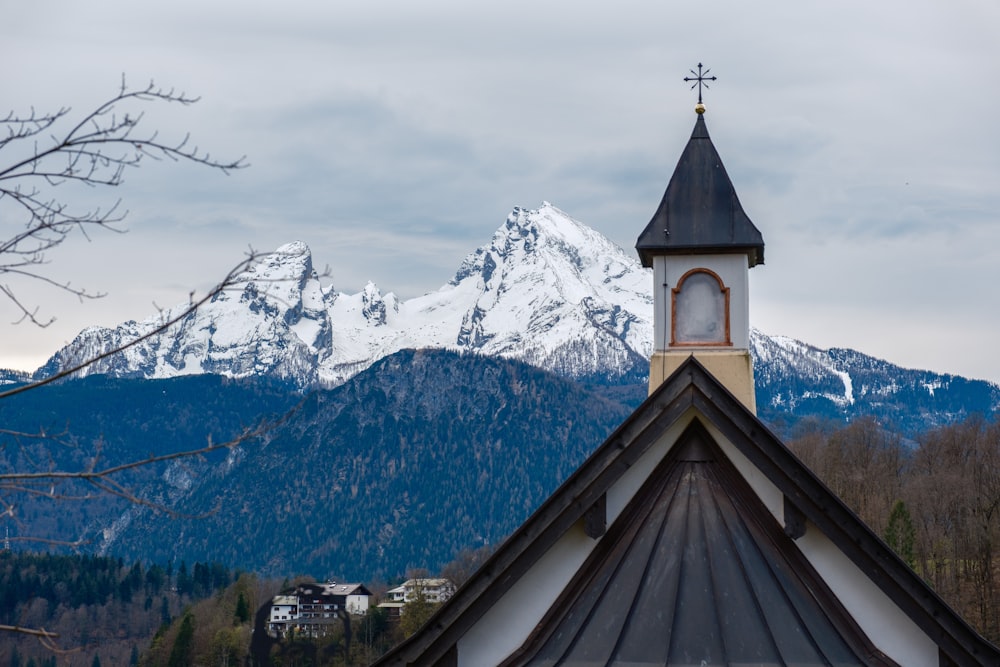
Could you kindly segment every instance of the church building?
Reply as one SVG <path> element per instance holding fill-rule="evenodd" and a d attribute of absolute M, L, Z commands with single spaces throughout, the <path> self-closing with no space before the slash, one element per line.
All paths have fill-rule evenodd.
<path fill-rule="evenodd" d="M 375 663 L 383 667 L 672 667 L 714 665 L 769 666 L 801 665 L 934 667 L 1000 664 L 1000 652 L 959 617 L 756 417 L 749 340 L 749 269 L 764 263 L 764 239 L 743 208 L 710 137 L 700 96 L 694 129 L 652 219 L 639 236 L 635 247 L 654 278 L 655 336 L 648 397 L 437 612 L 422 629 Z"/>

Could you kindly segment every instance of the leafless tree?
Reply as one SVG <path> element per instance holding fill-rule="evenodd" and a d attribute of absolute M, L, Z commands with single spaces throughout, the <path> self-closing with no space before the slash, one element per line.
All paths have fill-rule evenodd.
<path fill-rule="evenodd" d="M 147 159 L 195 163 L 227 173 L 248 166 L 244 156 L 234 160 L 219 160 L 191 143 L 189 135 L 173 141 L 161 139 L 158 132 L 140 127 L 144 119 L 143 104 L 156 103 L 191 105 L 200 99 L 149 83 L 145 88 L 129 88 L 123 77 L 117 94 L 76 120 L 67 106 L 51 113 L 40 113 L 33 109 L 24 115 L 11 111 L 0 123 L 0 293 L 16 306 L 23 319 L 44 327 L 53 320 L 39 315 L 37 306 L 23 302 L 8 279 L 14 277 L 41 281 L 83 299 L 101 296 L 69 283 L 55 281 L 46 274 L 47 253 L 64 242 L 74 229 L 86 235 L 96 228 L 117 231 L 126 214 L 119 198 L 106 206 L 76 208 L 55 193 L 69 184 L 113 188 L 122 184 L 126 169 L 137 168 Z"/>
<path fill-rule="evenodd" d="M 918 447 L 905 452 L 898 437 L 881 430 L 872 419 L 862 419 L 828 434 L 811 432 L 789 444 L 794 451 L 875 530 L 884 535 L 892 507 L 901 501 L 912 521 L 914 530 L 912 552 L 907 556 L 917 572 L 953 607 L 991 641 L 1000 639 L 1000 558 L 997 553 L 1000 542 L 1000 428 L 995 415 L 989 420 L 974 414 L 963 421 L 930 429 L 917 437 Z"/>
<path fill-rule="evenodd" d="M 161 139 L 157 131 L 143 128 L 142 104 L 175 103 L 187 107 L 200 99 L 150 83 L 143 88 L 130 88 L 123 78 L 116 94 L 89 112 L 75 118 L 68 106 L 47 114 L 32 109 L 26 114 L 11 112 L 0 120 L 0 294 L 14 304 L 21 316 L 16 324 L 49 325 L 54 318 L 40 316 L 37 306 L 23 302 L 10 280 L 40 281 L 83 299 L 102 296 L 71 284 L 57 281 L 47 275 L 48 253 L 64 242 L 73 230 L 87 235 L 94 229 L 119 231 L 126 214 L 118 198 L 105 207 L 76 207 L 61 196 L 72 193 L 71 185 L 113 188 L 121 185 L 127 169 L 139 167 L 147 159 L 194 163 L 226 173 L 248 166 L 244 157 L 234 160 L 219 160 L 192 144 L 188 135 L 176 140 Z M 105 465 L 97 451 L 81 469 L 60 470 L 51 457 L 9 457 L 10 450 L 26 451 L 26 443 L 45 443 L 51 447 L 68 444 L 60 434 L 14 432 L 0 427 L 0 495 L 0 517 L 15 518 L 18 497 L 42 496 L 58 502 L 109 494 L 135 504 L 170 509 L 147 499 L 122 478 L 122 474 L 143 466 L 205 455 L 221 449 L 232 448 L 261 433 L 266 426 L 250 427 L 228 442 L 210 442 L 191 450 Z M 261 258 L 253 250 L 212 289 L 198 299 L 192 292 L 187 308 L 164 316 L 160 325 L 140 338 L 44 379 L 1 392 L 1 400 L 72 375 L 103 358 L 118 353 L 168 329 L 221 292 L 233 286 L 236 278 Z M 34 636 L 54 647 L 55 634 L 42 628 L 0 625 L 0 632 L 15 632 Z M 31 461 L 26 467 L 11 467 L 14 460 Z"/>

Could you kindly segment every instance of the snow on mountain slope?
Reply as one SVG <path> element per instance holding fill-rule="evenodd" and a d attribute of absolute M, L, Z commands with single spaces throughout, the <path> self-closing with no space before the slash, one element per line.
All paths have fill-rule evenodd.
<path fill-rule="evenodd" d="M 923 370 L 904 369 L 891 363 L 848 349 L 821 349 L 787 337 L 770 337 L 752 329 L 751 334 L 751 352 L 754 362 L 758 414 L 766 420 L 790 423 L 802 415 L 843 422 L 862 415 L 872 416 L 901 433 L 916 434 L 933 427 L 961 420 L 974 413 L 991 414 L 1000 407 L 1000 386 L 989 382 Z"/>
<path fill-rule="evenodd" d="M 631 255 L 547 202 L 535 210 L 515 208 L 488 243 L 468 255 L 449 282 L 436 291 L 403 302 L 370 282 L 357 294 L 338 293 L 322 286 L 307 246 L 300 242 L 286 244 L 237 278 L 233 286 L 167 330 L 88 367 L 83 373 L 103 373 L 121 377 L 163 378 L 186 374 L 213 373 L 237 377 L 258 375 L 279 378 L 299 388 L 339 385 L 385 356 L 405 348 L 439 348 L 520 360 L 571 378 L 616 383 L 641 382 L 647 373 L 652 341 L 652 278 Z M 856 414 L 879 414 L 898 422 L 937 423 L 974 411 L 990 412 L 1000 404 L 1000 389 L 992 384 L 924 371 L 909 371 L 851 350 L 822 350 L 787 337 L 771 337 L 751 331 L 758 410 L 771 415 L 814 414 L 845 420 Z M 36 373 L 42 377 L 137 339 L 185 308 L 181 306 L 159 316 L 110 328 L 88 328 Z"/>
<path fill-rule="evenodd" d="M 301 386 L 335 386 L 388 354 L 406 348 L 442 348 L 515 358 L 574 378 L 616 378 L 634 373 L 649 357 L 652 339 L 652 299 L 649 273 L 635 260 L 604 237 L 547 203 L 536 210 L 514 209 L 489 243 L 468 256 L 451 281 L 435 292 L 402 302 L 369 283 L 360 293 L 351 295 L 324 290 L 314 270 L 309 249 L 300 241 L 283 246 L 236 279 L 236 284 L 171 328 L 85 369 L 84 374 L 105 373 L 123 377 L 161 378 L 194 373 L 218 373 L 236 377 L 270 374 Z M 55 354 L 38 373 L 44 375 L 125 344 L 155 329 L 163 321 L 184 310 L 180 307 L 138 323 L 131 320 L 113 329 L 94 327 L 84 330 L 72 343 Z"/>
<path fill-rule="evenodd" d="M 337 384 L 373 361 L 399 349 L 432 347 L 514 358 L 573 377 L 619 376 L 623 370 L 648 359 L 652 341 L 652 303 L 649 273 L 610 241 L 547 203 L 537 210 L 515 208 L 487 246 L 481 247 L 467 257 L 450 282 L 437 291 L 400 303 L 390 294 L 383 299 L 372 284 L 360 295 L 338 297 L 330 314 L 337 329 L 336 352 L 320 371 L 325 384 Z"/>
<path fill-rule="evenodd" d="M 102 373 L 120 377 L 162 378 L 201 373 L 214 373 L 237 377 L 253 375 L 271 375 L 304 386 L 315 384 L 317 363 L 330 353 L 328 342 L 332 328 L 328 312 L 333 298 L 324 291 L 314 270 L 308 247 L 299 241 L 282 246 L 235 279 L 233 285 L 218 294 L 208 303 L 165 330 L 123 351 L 96 362 L 84 370 L 81 375 Z M 127 344 L 148 334 L 185 311 L 188 304 L 181 305 L 140 322 L 128 321 L 115 328 L 91 327 L 81 332 L 68 346 L 57 352 L 36 375 L 46 375 Z"/>
<path fill-rule="evenodd" d="M 842 408 L 854 404 L 853 385 L 850 373 L 836 364 L 826 351 L 784 336 L 767 336 L 755 329 L 751 329 L 751 355 L 755 362 L 755 381 L 758 386 L 767 385 L 775 388 L 769 394 L 771 405 L 793 407 L 796 402 L 804 399 L 823 398 Z M 802 384 L 808 385 L 808 389 L 802 390 Z"/>

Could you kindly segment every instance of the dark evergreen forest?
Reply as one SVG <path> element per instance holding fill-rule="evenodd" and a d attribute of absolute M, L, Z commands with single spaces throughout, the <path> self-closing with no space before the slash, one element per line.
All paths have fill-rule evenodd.
<path fill-rule="evenodd" d="M 234 463 L 214 469 L 174 507 L 181 513 L 201 518 L 166 517 L 152 512 L 139 512 L 112 548 L 127 559 L 203 555 L 273 577 L 304 574 L 364 581 L 374 577 L 392 578 L 414 567 L 440 568 L 464 548 L 495 544 L 522 522 L 630 412 L 630 407 L 520 362 L 435 351 L 408 351 L 383 359 L 363 375 L 334 390 L 314 393 L 281 428 L 244 448 Z"/>
<path fill-rule="evenodd" d="M 172 621 L 194 602 L 229 588 L 241 575 L 218 563 L 186 563 L 144 566 L 139 560 L 129 565 L 120 559 L 107 557 L 2 551 L 0 555 L 0 624 L 44 630 L 59 636 L 44 640 L 12 631 L 0 632 L 0 664 L 26 667 L 33 662 L 39 667 L 50 665 L 90 667 L 97 660 L 106 665 L 135 665 L 156 634 L 168 631 Z"/>

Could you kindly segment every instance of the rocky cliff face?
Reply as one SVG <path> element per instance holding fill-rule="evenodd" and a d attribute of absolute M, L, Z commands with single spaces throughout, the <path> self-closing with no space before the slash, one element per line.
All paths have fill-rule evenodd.
<path fill-rule="evenodd" d="M 521 360 L 572 378 L 633 379 L 644 374 L 652 339 L 650 281 L 648 273 L 610 241 L 547 203 L 536 210 L 514 209 L 489 243 L 470 254 L 451 280 L 437 291 L 403 302 L 370 283 L 358 294 L 335 293 L 321 287 L 307 246 L 299 241 L 283 246 L 236 279 L 232 287 L 172 327 L 127 350 L 92 365 L 85 372 L 124 377 L 162 378 L 201 373 L 216 373 L 236 377 L 268 375 L 295 382 L 299 387 L 336 386 L 388 354 L 407 348 L 439 348 Z M 51 359 L 39 373 L 48 374 L 137 339 L 184 310 L 183 305 L 141 322 L 128 321 L 114 328 L 90 327 Z"/>
<path fill-rule="evenodd" d="M 292 382 L 301 387 L 315 385 L 319 380 L 318 368 L 331 354 L 330 343 L 332 328 L 329 311 L 336 297 L 325 292 L 313 268 L 310 251 L 304 243 L 296 242 L 283 246 L 237 277 L 229 287 L 216 295 L 211 301 L 168 328 L 120 352 L 92 364 L 80 374 L 106 374 L 114 377 L 155 379 L 206 373 L 219 374 L 232 377 L 269 376 Z M 128 344 L 152 332 L 187 309 L 186 303 L 140 322 L 128 321 L 114 328 L 92 327 L 84 330 L 66 347 L 55 354 L 37 374 L 45 375 Z"/>

